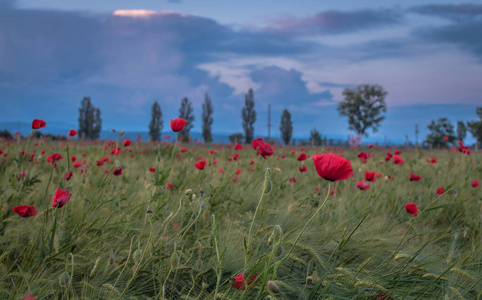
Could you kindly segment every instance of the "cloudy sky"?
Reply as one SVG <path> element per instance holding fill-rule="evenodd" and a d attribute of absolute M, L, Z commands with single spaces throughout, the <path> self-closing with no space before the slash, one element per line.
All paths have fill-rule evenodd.
<path fill-rule="evenodd" d="M 379 84 L 388 91 L 386 119 L 377 133 L 369 132 L 370 136 L 404 140 L 406 136 L 413 141 L 415 124 L 419 124 L 422 139 L 431 120 L 446 117 L 453 122 L 476 120 L 475 108 L 482 105 L 482 4 L 455 1 L 369 1 L 269 0 L 220 1 L 216 0 L 118 0 L 114 1 L 82 0 L 0 0 L 0 120 L 29 122 L 34 118 L 43 118 L 48 122 L 64 122 L 76 126 L 80 102 L 85 95 L 91 97 L 93 104 L 102 110 L 103 127 L 146 132 L 150 117 L 150 109 L 154 101 L 160 102 L 166 130 L 169 119 L 177 117 L 181 99 L 186 96 L 192 101 L 196 118 L 193 131 L 201 131 L 201 105 L 207 92 L 214 103 L 214 133 L 242 132 L 241 111 L 247 91 L 253 88 L 258 116 L 255 126 L 255 136 L 267 135 L 267 106 L 271 103 L 273 131 L 277 135 L 282 110 L 286 108 L 292 113 L 295 137 L 307 136 L 312 128 L 317 128 L 322 134 L 349 135 L 347 119 L 338 115 L 336 108 L 342 97 L 342 89 L 362 84 Z"/>

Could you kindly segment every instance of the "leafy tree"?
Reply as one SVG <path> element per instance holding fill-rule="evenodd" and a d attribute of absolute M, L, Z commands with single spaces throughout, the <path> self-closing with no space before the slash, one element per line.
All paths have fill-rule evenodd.
<path fill-rule="evenodd" d="M 161 140 L 161 133 L 163 128 L 162 113 L 161 108 L 158 102 L 156 101 L 155 101 L 151 109 L 151 121 L 149 125 L 149 132 L 150 140 L 153 141 L 157 141 Z"/>
<path fill-rule="evenodd" d="M 339 115 L 348 116 L 349 129 L 354 131 L 359 134 L 368 136 L 367 129 L 372 128 L 373 132 L 377 131 L 381 121 L 385 118 L 382 114 L 386 112 L 385 96 L 388 94 L 380 85 L 361 85 L 354 88 L 347 88 L 343 90 L 344 99 L 338 106 Z"/>
<path fill-rule="evenodd" d="M 256 112 L 254 109 L 254 94 L 251 88 L 248 93 L 248 94 L 245 95 L 245 106 L 242 110 L 242 118 L 243 122 L 242 123 L 245 134 L 245 143 L 251 143 L 253 139 L 254 135 L 254 128 L 253 124 L 255 123 L 256 119 Z"/>
<path fill-rule="evenodd" d="M 79 119 L 78 117 L 79 125 L 78 133 L 80 137 L 86 136 L 84 137 L 90 139 L 95 139 L 99 138 L 102 124 L 100 109 L 97 109 L 93 106 L 89 97 L 84 97 L 81 103 L 81 107 L 79 110 Z"/>
<path fill-rule="evenodd" d="M 188 121 L 184 128 L 180 133 L 181 138 L 182 137 L 189 137 L 190 130 L 193 128 L 193 124 L 192 124 L 195 118 L 193 114 L 193 111 L 192 104 L 188 99 L 186 96 L 183 100 L 182 98 L 181 106 L 179 110 L 179 118 L 182 118 Z"/>
<path fill-rule="evenodd" d="M 231 142 L 233 143 L 241 141 L 244 137 L 243 133 L 236 133 L 229 135 L 229 137 L 228 137 L 230 141 Z"/>
<path fill-rule="evenodd" d="M 430 124 L 426 127 L 430 130 L 430 134 L 426 136 L 425 144 L 432 144 L 432 146 L 447 147 L 449 143 L 454 143 L 455 139 L 456 139 L 453 126 L 447 118 L 439 118 L 436 122 L 432 120 Z M 445 137 L 449 138 L 445 141 Z"/>
<path fill-rule="evenodd" d="M 321 146 L 322 144 L 322 137 L 318 130 L 317 129 L 313 129 L 310 134 L 310 143 L 315 146 Z M 326 137 L 325 138 L 326 140 Z"/>
<path fill-rule="evenodd" d="M 0 131 L 0 137 L 4 138 L 8 140 L 14 139 L 13 138 L 13 137 L 9 130 L 5 129 L 1 130 Z"/>
<path fill-rule="evenodd" d="M 205 100 L 202 106 L 203 111 L 202 118 L 202 132 L 203 138 L 205 143 L 209 143 L 212 142 L 212 128 L 211 128 L 213 121 L 213 116 L 212 118 L 213 110 L 212 103 L 207 93 L 205 95 Z"/>
<path fill-rule="evenodd" d="M 93 140 L 100 138 L 100 134 L 102 126 L 101 112 L 100 109 L 96 108 L 95 110 L 94 108 L 94 121 L 92 137 Z"/>
<path fill-rule="evenodd" d="M 290 142 L 292 136 L 293 128 L 291 119 L 291 115 L 287 109 L 285 109 L 282 114 L 281 119 L 280 132 L 281 130 L 281 137 L 285 144 L 289 146 Z"/>
<path fill-rule="evenodd" d="M 457 123 L 457 127 L 456 131 L 457 135 L 457 138 L 459 141 L 463 141 L 465 139 L 467 131 L 467 129 L 464 123 L 465 122 L 459 121 Z"/>
<path fill-rule="evenodd" d="M 476 110 L 476 114 L 478 115 L 479 119 L 479 121 L 468 122 L 466 126 L 470 129 L 469 130 L 473 136 L 477 141 L 480 144 L 482 144 L 482 107 L 478 107 Z"/>

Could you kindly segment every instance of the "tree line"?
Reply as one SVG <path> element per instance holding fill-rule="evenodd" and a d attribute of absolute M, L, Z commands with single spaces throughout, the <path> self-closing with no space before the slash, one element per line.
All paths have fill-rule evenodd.
<path fill-rule="evenodd" d="M 345 88 L 343 92 L 344 99 L 338 105 L 337 109 L 340 115 L 348 118 L 348 128 L 360 136 L 368 136 L 368 129 L 376 132 L 385 118 L 386 108 L 385 98 L 388 93 L 380 85 L 362 85 L 352 88 Z M 466 138 L 467 130 L 471 133 L 480 145 L 482 142 L 482 106 L 475 110 L 480 120 L 466 123 L 458 121 L 456 131 L 447 118 L 441 118 L 436 121 L 432 121 L 427 127 L 430 132 L 423 143 L 426 146 L 445 147 L 457 140 L 462 141 Z M 83 97 L 79 111 L 79 136 L 84 138 L 95 139 L 99 138 L 102 122 L 100 109 L 94 107 L 89 97 Z M 245 96 L 244 106 L 241 111 L 243 133 L 235 133 L 230 136 L 230 140 L 240 142 L 251 143 L 254 138 L 254 123 L 256 122 L 257 114 L 255 108 L 254 93 L 251 88 Z M 202 136 L 205 143 L 209 143 L 213 141 L 212 133 L 213 115 L 214 110 L 211 98 L 206 92 L 202 108 Z M 195 119 L 192 102 L 186 97 L 182 99 L 178 117 L 187 120 L 184 130 L 179 133 L 179 137 L 186 141 L 190 141 L 190 131 L 193 127 L 193 123 Z M 150 141 L 160 141 L 163 127 L 162 112 L 159 102 L 155 101 L 151 109 L 151 121 L 148 125 Z M 288 146 L 292 141 L 293 129 L 291 114 L 287 108 L 282 112 L 279 130 L 282 141 Z M 315 146 L 323 145 L 323 139 L 320 132 L 316 128 L 310 131 L 309 143 Z"/>

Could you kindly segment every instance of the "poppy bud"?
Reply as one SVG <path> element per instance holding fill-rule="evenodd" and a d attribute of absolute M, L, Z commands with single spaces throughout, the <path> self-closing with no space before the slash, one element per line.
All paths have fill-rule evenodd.
<path fill-rule="evenodd" d="M 186 189 L 184 192 L 185 195 L 190 195 L 192 193 L 192 189 Z"/>
<path fill-rule="evenodd" d="M 111 132 L 116 133 L 116 130 L 114 129 L 111 130 L 113 131 Z"/>
<path fill-rule="evenodd" d="M 271 192 L 272 188 L 272 181 L 270 180 L 268 180 L 265 185 L 264 190 L 264 194 L 269 194 Z"/>
<path fill-rule="evenodd" d="M 275 282 L 271 280 L 270 279 L 267 283 L 267 287 L 269 291 L 275 294 L 279 294 L 280 293 L 280 289 L 278 284 Z"/>
<path fill-rule="evenodd" d="M 134 262 L 136 262 L 137 263 L 140 259 L 142 255 L 142 249 L 138 249 L 134 251 L 133 256 Z"/>
<path fill-rule="evenodd" d="M 178 267 L 179 266 L 180 258 L 177 252 L 175 252 L 171 255 L 170 262 L 171 268 L 174 269 Z"/>
<path fill-rule="evenodd" d="M 272 169 L 275 170 L 273 171 L 278 173 L 281 172 L 281 169 L 276 167 L 277 168 Z"/>
<path fill-rule="evenodd" d="M 199 270 L 201 269 L 203 265 L 203 261 L 202 260 L 198 258 L 196 261 L 196 269 Z"/>
<path fill-rule="evenodd" d="M 71 278 L 68 272 L 64 272 L 60 275 L 59 279 L 59 283 L 62 288 L 67 288 L 70 283 Z"/>
<path fill-rule="evenodd" d="M 194 194 L 192 194 L 191 198 L 193 202 L 196 198 L 196 195 Z"/>
<path fill-rule="evenodd" d="M 124 134 L 124 130 L 121 130 L 120 132 L 120 136 L 122 136 Z"/>

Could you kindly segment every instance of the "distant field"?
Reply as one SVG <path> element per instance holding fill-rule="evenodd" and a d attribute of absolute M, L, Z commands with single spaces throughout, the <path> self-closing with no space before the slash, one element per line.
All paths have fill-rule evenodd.
<path fill-rule="evenodd" d="M 475 180 L 482 181 L 482 154 L 474 151 L 469 155 L 450 149 L 442 151 L 362 148 L 357 149 L 281 147 L 273 148 L 275 154 L 263 160 L 249 144 L 237 151 L 233 146 L 135 143 L 125 148 L 120 136 L 118 141 L 85 143 L 77 140 L 58 142 L 30 139 L 17 143 L 0 141 L 0 188 L 2 204 L 0 234 L 0 299 L 23 299 L 28 293 L 39 299 L 216 299 L 390 299 L 482 299 L 482 187 L 473 187 Z M 351 161 L 354 174 L 349 180 L 329 182 L 317 175 L 311 155 L 327 152 L 342 155 Z M 61 208 L 52 206 L 57 188 L 66 189 L 72 197 Z M 312 221 L 295 244 L 304 226 L 327 197 L 329 183 L 333 192 L 322 211 Z M 22 205 L 34 206 L 37 215 L 22 218 L 12 208 Z M 412 215 L 404 208 L 408 202 L 418 205 L 418 215 Z M 393 158 L 386 160 L 388 150 L 393 155 L 397 151 L 404 164 L 395 164 Z M 274 281 L 282 293 L 274 293 L 266 288 L 268 280 Z M 375 171 L 374 182 L 366 181 L 365 171 Z M 359 190 L 356 185 L 362 180 L 371 186 L 366 190 Z M 200 171 L 194 164 L 206 160 L 206 167 Z M 302 152 L 309 156 L 305 162 L 296 160 Z M 421 177 L 420 181 L 410 181 L 410 172 Z M 363 151 L 368 157 L 365 162 L 357 156 Z M 54 153 L 60 154 L 62 159 L 55 161 Z M 238 276 L 243 273 L 245 284 Z M 73 176 L 66 180 L 69 170 Z M 299 171 L 304 164 L 306 172 Z"/>

